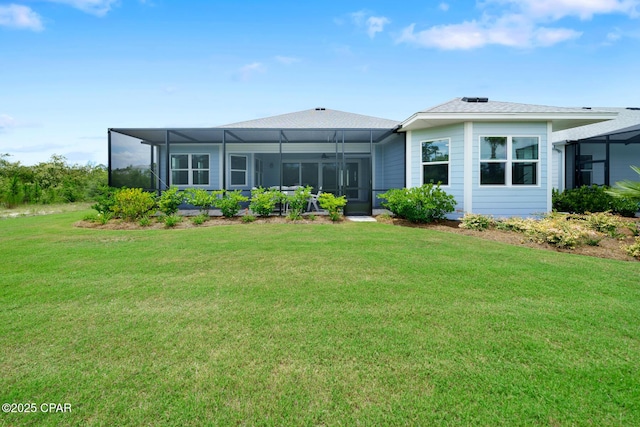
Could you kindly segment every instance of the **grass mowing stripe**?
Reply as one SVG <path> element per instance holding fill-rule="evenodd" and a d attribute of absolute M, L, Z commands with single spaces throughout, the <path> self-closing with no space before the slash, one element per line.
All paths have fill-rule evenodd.
<path fill-rule="evenodd" d="M 451 234 L 379 224 L 256 224 L 176 230 L 113 231 L 72 228 L 80 213 L 0 220 L 2 267 L 0 289 L 0 397 L 3 402 L 72 402 L 72 414 L 3 414 L 0 423 L 27 425 L 258 424 L 560 424 L 634 425 L 639 422 L 639 271 L 635 264 L 514 247 Z"/>

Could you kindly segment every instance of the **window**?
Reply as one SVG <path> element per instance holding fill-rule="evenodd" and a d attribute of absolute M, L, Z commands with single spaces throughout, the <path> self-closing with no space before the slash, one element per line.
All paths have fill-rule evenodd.
<path fill-rule="evenodd" d="M 443 185 L 449 185 L 449 157 L 450 139 L 438 139 L 440 140 L 422 141 L 422 165 L 423 183 L 440 183 Z"/>
<path fill-rule="evenodd" d="M 231 179 L 231 186 L 247 186 L 247 157 L 243 156 L 231 155 L 230 157 L 231 169 L 230 167 Z"/>
<path fill-rule="evenodd" d="M 510 186 L 527 185 L 538 185 L 539 153 L 539 138 L 524 136 L 486 136 L 480 138 L 480 185 L 506 185 Z"/>
<path fill-rule="evenodd" d="M 189 186 L 193 185 L 200 186 L 209 186 L 209 154 L 175 154 L 171 156 L 171 185 L 182 186 Z"/>

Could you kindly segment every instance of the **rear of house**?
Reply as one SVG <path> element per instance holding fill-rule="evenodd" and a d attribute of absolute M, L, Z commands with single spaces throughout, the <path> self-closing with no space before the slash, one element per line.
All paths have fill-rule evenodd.
<path fill-rule="evenodd" d="M 346 213 L 352 215 L 370 215 L 382 202 L 377 196 L 390 189 L 440 182 L 443 188 L 455 197 L 457 206 L 454 218 L 469 212 L 499 216 L 531 216 L 551 210 L 552 170 L 552 132 L 614 118 L 617 113 L 491 101 L 486 98 L 457 98 L 448 102 L 414 114 L 403 122 L 320 108 L 211 128 L 181 129 L 177 128 L 149 129 L 114 128 L 109 130 L 109 166 L 110 186 L 135 186 L 161 191 L 169 187 L 240 190 L 247 194 L 255 187 L 286 187 L 302 185 L 348 197 Z"/>

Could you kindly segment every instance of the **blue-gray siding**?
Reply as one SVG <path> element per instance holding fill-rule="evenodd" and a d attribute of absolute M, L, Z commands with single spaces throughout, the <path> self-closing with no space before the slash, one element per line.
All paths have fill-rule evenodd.
<path fill-rule="evenodd" d="M 548 149 L 547 126 L 547 122 L 520 123 L 515 122 L 511 123 L 473 123 L 473 156 L 472 167 L 473 185 L 472 189 L 473 193 L 473 213 L 488 214 L 498 217 L 519 216 L 533 216 L 547 211 L 549 169 Z M 540 162 L 538 185 L 534 186 L 480 186 L 479 181 L 480 172 L 479 137 L 484 136 L 540 136 L 539 154 Z"/>
<path fill-rule="evenodd" d="M 456 214 L 452 215 L 453 218 L 460 216 L 464 209 L 464 124 L 458 124 L 456 125 L 418 130 L 412 132 L 411 157 L 412 161 L 411 170 L 411 181 L 410 186 L 418 186 L 422 185 L 422 162 L 421 141 L 450 138 L 450 158 L 449 162 L 450 174 L 450 184 L 441 188 L 456 198 Z"/>

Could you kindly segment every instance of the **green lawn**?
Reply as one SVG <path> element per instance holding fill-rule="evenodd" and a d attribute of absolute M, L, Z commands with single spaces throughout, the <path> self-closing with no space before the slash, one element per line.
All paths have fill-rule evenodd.
<path fill-rule="evenodd" d="M 36 403 L 37 413 L 0 413 L 0 425 L 119 425 L 449 425 L 640 425 L 640 264 L 592 258 L 499 244 L 459 235 L 373 223 L 313 224 L 251 224 L 175 230 L 110 231 L 73 228 L 83 211 L 51 215 L 0 220 L 0 403 Z M 71 413 L 42 413 L 42 403 L 70 403 Z"/>

